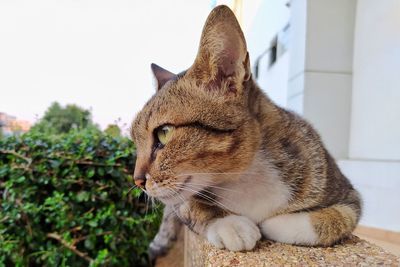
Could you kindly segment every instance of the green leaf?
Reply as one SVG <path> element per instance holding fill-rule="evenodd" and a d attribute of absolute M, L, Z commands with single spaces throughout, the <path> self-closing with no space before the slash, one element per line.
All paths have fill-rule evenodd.
<path fill-rule="evenodd" d="M 15 179 L 15 182 L 19 183 L 23 183 L 26 179 L 26 177 L 24 176 L 20 176 L 19 178 Z"/>
<path fill-rule="evenodd" d="M 88 169 L 87 174 L 86 174 L 88 178 L 92 178 L 93 177 L 95 173 L 95 169 L 92 167 Z"/>
<path fill-rule="evenodd" d="M 97 172 L 99 175 L 100 176 L 104 176 L 105 172 L 104 168 L 100 167 L 98 169 L 97 167 Z"/>
<path fill-rule="evenodd" d="M 90 222 L 89 220 L 88 225 L 92 227 L 97 227 L 98 225 L 97 221 L 93 220 L 91 221 Z"/>
<path fill-rule="evenodd" d="M 80 191 L 76 196 L 76 200 L 79 202 L 88 201 L 90 197 L 90 193 L 85 191 Z"/>

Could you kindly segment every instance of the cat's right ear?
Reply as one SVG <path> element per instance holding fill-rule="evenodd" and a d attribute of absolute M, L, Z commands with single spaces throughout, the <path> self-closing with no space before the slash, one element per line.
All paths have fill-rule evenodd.
<path fill-rule="evenodd" d="M 242 95 L 243 91 L 243 82 L 248 81 L 251 77 L 250 64 L 246 46 L 246 42 L 242 31 L 234 13 L 227 6 L 221 5 L 213 9 L 207 19 L 201 36 L 199 50 L 194 63 L 188 71 L 187 76 L 194 77 L 197 82 L 204 85 L 205 88 L 214 91 L 221 92 L 225 95 Z"/>
<path fill-rule="evenodd" d="M 157 65 L 153 63 L 151 64 L 151 68 L 157 83 L 157 90 L 160 90 L 165 84 L 166 83 L 171 80 L 177 78 L 177 75 Z"/>

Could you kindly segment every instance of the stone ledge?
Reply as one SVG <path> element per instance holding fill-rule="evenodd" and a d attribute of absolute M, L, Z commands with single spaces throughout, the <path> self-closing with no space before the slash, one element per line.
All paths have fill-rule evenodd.
<path fill-rule="evenodd" d="M 329 248 L 316 247 L 312 248 L 308 247 L 295 246 L 267 241 L 260 242 L 254 251 L 248 252 L 232 252 L 225 250 L 218 250 L 200 237 L 186 229 L 185 232 L 185 267 L 213 266 L 211 267 L 223 266 L 320 266 L 400 266 L 400 258 L 385 251 L 381 248 L 355 236 L 341 244 Z"/>

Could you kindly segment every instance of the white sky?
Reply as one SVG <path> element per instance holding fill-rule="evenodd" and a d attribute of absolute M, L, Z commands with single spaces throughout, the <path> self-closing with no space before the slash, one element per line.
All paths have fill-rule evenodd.
<path fill-rule="evenodd" d="M 211 1 L 206 0 L 198 1 L 154 1 L 114 0 L 110 1 L 50 0 L 21 1 L 17 0 L 0 0 L 0 110 L 16 117 L 34 122 L 36 117 L 42 115 L 51 102 L 57 101 L 63 104 L 74 103 L 85 108 L 92 108 L 93 120 L 104 127 L 121 117 L 121 123 L 130 124 L 133 117 L 154 92 L 150 63 L 154 62 L 174 72 L 178 72 L 190 66 L 195 57 L 203 24 L 211 8 Z"/>

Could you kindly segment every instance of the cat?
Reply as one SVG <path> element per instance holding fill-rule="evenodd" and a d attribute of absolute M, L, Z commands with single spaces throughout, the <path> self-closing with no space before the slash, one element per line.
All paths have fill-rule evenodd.
<path fill-rule="evenodd" d="M 284 243 L 311 246 L 330 246 L 348 237 L 358 223 L 361 212 L 361 200 L 359 194 L 339 169 L 334 160 L 325 148 L 319 136 L 312 126 L 298 115 L 274 104 L 258 86 L 252 77 L 245 39 L 233 12 L 227 6 L 218 6 L 211 11 L 206 21 L 201 37 L 198 53 L 192 66 L 185 71 L 177 75 L 154 64 L 150 65 L 157 82 L 157 91 L 137 115 L 132 124 L 131 135 L 137 147 L 137 159 L 134 174 L 135 183 L 149 195 L 156 198 L 165 204 L 163 220 L 158 233 L 150 245 L 150 254 L 155 257 L 168 251 L 182 223 L 217 247 L 235 251 L 252 250 L 261 237 Z"/>

